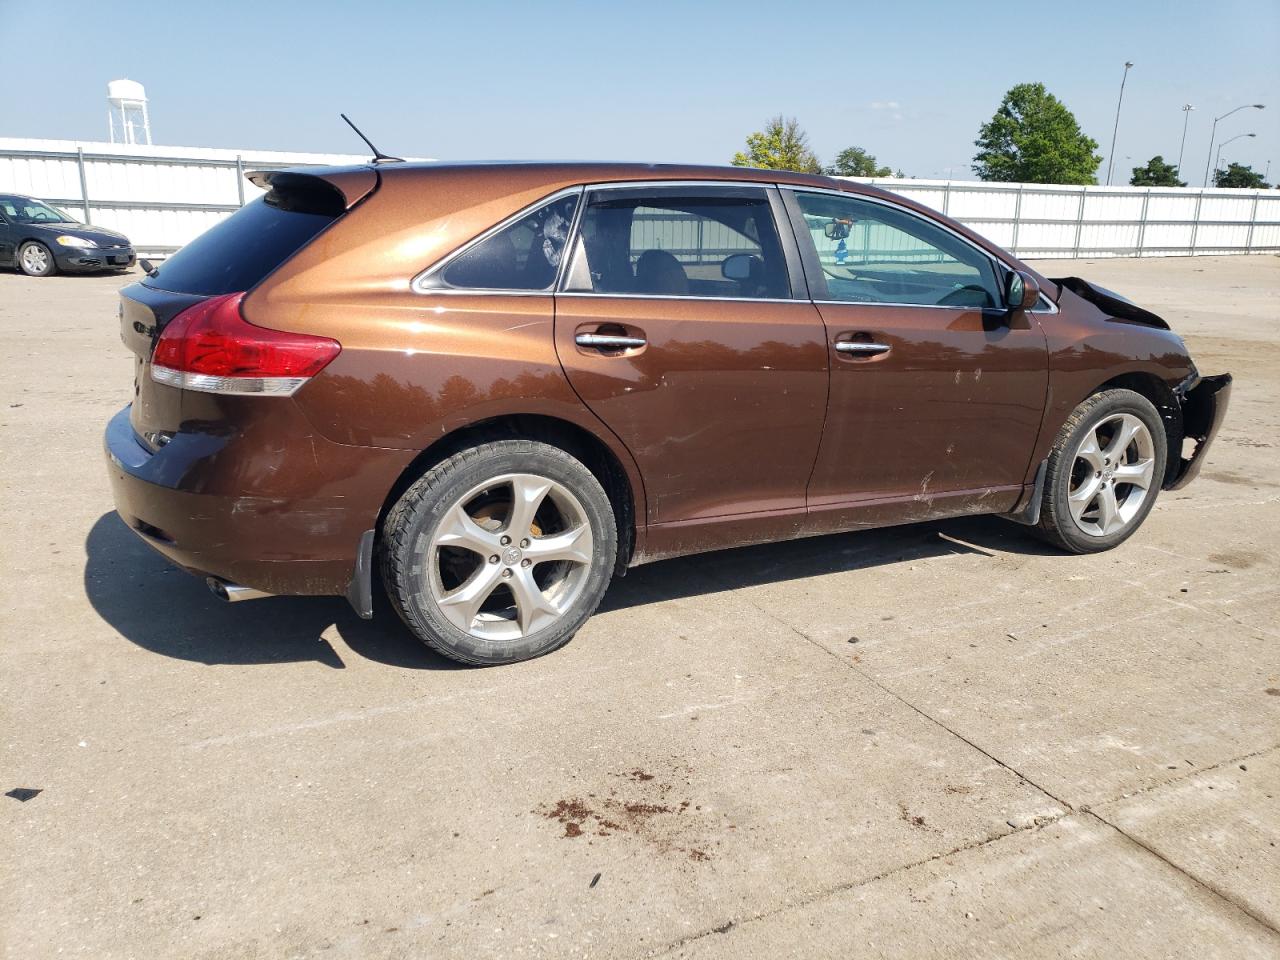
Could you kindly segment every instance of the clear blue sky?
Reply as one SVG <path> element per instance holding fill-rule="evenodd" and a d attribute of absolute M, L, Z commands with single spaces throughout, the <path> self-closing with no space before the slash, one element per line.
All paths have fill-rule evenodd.
<path fill-rule="evenodd" d="M 910 176 L 968 176 L 976 131 L 1015 82 L 1042 80 L 1074 113 L 1107 154 L 1124 60 L 1132 60 L 1116 154 L 1118 174 L 1158 153 L 1176 162 L 1185 102 L 1194 103 L 1184 169 L 1193 185 L 1203 176 L 1212 117 L 1244 102 L 1263 102 L 1269 109 L 1241 111 L 1219 125 L 1220 139 L 1253 130 L 1259 136 L 1230 143 L 1223 156 L 1280 174 L 1280 1 L 1052 3 L 954 2 L 790 4 L 753 2 L 456 2 L 232 0 L 68 3 L 0 0 L 0 32 L 6 91 L 0 99 L 0 136 L 106 140 L 105 84 L 127 76 L 147 85 L 156 143 L 348 153 L 364 149 L 336 117 L 346 110 L 386 152 L 452 159 L 565 158 L 726 163 L 749 132 L 778 112 L 797 116 L 824 161 L 845 145 L 861 145 Z"/>

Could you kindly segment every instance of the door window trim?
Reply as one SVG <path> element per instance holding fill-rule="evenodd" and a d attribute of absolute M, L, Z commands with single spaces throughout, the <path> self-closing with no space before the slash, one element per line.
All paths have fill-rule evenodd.
<path fill-rule="evenodd" d="M 850 305 L 852 301 L 818 299 L 808 277 L 815 265 L 808 263 L 810 249 L 817 256 L 810 238 L 806 247 L 800 231 L 808 232 L 796 200 L 797 193 L 815 193 L 859 200 L 885 207 L 942 229 L 992 262 L 1000 282 L 1014 267 L 951 227 L 885 198 L 837 189 L 753 180 L 646 180 L 587 183 L 563 188 L 534 201 L 450 252 L 414 276 L 409 288 L 418 295 L 472 295 L 598 297 L 609 299 L 697 300 L 768 303 L 811 302 L 817 304 Z M 589 192 L 692 187 L 725 191 L 759 189 L 767 196 L 786 263 L 792 294 L 789 298 L 705 297 L 674 295 L 569 291 L 563 290 Z M 554 201 L 574 195 L 578 196 L 565 250 L 553 284 L 541 290 L 515 290 L 507 288 L 465 288 L 446 285 L 428 285 L 428 281 L 446 269 L 451 262 L 476 245 Z M 1061 309 L 1043 292 L 1038 305 L 1027 312 L 1034 314 L 1058 314 Z M 954 306 L 886 302 L 874 306 L 906 307 L 956 310 Z"/>
<path fill-rule="evenodd" d="M 817 260 L 817 253 L 798 203 L 797 195 L 804 193 L 830 195 L 881 206 L 944 231 L 989 261 L 995 270 L 997 282 L 1003 287 L 1007 274 L 1014 271 L 1014 267 L 946 224 L 890 200 L 865 194 L 820 187 L 799 187 L 780 183 L 779 188 L 792 223 L 807 278 L 816 269 L 824 291 L 827 285 Z M 953 310 L 972 309 L 946 305 L 903 302 L 881 302 L 862 304 L 853 301 L 814 297 L 816 304 L 904 307 Z M 1057 314 L 1059 307 L 1042 292 L 1040 302 L 1027 313 Z M 978 309 L 1003 311 L 1001 307 Z"/>
<path fill-rule="evenodd" d="M 791 295 L 784 298 L 650 294 L 622 292 L 570 291 L 564 289 L 568 274 L 567 268 L 559 279 L 556 291 L 557 296 L 621 299 L 708 301 L 757 303 L 779 303 L 812 302 L 799 247 L 793 231 L 783 230 L 790 225 L 790 219 L 777 184 L 762 181 L 714 180 L 658 180 L 654 181 L 618 181 L 588 185 L 570 236 L 570 247 L 575 249 L 579 238 L 579 227 L 592 193 L 608 191 L 643 192 L 667 189 L 677 192 L 690 190 L 702 193 L 720 193 L 732 198 L 736 192 L 739 199 L 755 199 L 760 195 L 767 201 L 774 228 L 782 253 Z"/>

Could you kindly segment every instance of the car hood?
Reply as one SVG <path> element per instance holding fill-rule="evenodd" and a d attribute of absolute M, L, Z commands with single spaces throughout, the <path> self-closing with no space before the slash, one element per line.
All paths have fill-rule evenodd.
<path fill-rule="evenodd" d="M 104 228 L 78 223 L 50 223 L 46 224 L 31 224 L 21 225 L 27 232 L 51 239 L 58 236 L 73 236 L 92 240 L 100 245 L 128 244 L 129 240 L 124 234 Z"/>
<path fill-rule="evenodd" d="M 1051 280 L 1098 307 L 1117 320 L 1141 324 L 1161 329 L 1170 329 L 1169 325 L 1160 317 L 1136 305 L 1122 295 L 1077 277 Z"/>

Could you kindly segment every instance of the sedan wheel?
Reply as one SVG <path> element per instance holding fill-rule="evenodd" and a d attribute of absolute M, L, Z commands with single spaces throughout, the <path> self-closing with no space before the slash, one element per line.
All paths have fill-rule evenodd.
<path fill-rule="evenodd" d="M 469 448 L 441 462 L 412 485 L 389 512 L 383 525 L 382 567 L 384 584 L 401 617 L 419 638 L 441 654 L 469 664 L 509 663 L 545 654 L 567 642 L 598 605 L 612 573 L 618 545 L 613 508 L 598 479 L 577 459 L 559 448 L 526 440 L 500 440 Z"/>
<path fill-rule="evenodd" d="M 1048 540 L 1078 554 L 1113 548 L 1135 532 L 1152 509 L 1165 473 L 1167 438 L 1161 418 L 1152 403 L 1138 393 L 1122 388 L 1097 393 L 1079 405 L 1063 426 L 1048 460 L 1039 530 Z"/>
<path fill-rule="evenodd" d="M 18 262 L 21 270 L 29 276 L 43 277 L 53 274 L 56 270 L 56 264 L 50 252 L 44 245 L 34 241 L 30 241 L 22 246 L 19 252 Z"/>

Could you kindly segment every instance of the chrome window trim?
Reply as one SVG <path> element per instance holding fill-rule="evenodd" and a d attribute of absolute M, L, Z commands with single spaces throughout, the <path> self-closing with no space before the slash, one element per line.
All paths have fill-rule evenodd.
<path fill-rule="evenodd" d="M 1026 312 L 1033 314 L 1052 315 L 1060 313 L 1060 307 L 1050 299 L 1047 295 L 1042 292 L 1040 299 L 1047 307 L 1047 309 L 1042 309 L 1040 303 Z"/>
<path fill-rule="evenodd" d="M 964 306 L 940 304 L 924 304 L 905 302 L 858 301 L 846 300 L 816 299 L 811 302 L 820 305 L 833 305 L 879 307 L 902 307 L 906 308 L 960 311 L 974 310 L 990 313 L 1007 313 L 1009 309 L 1001 307 L 990 307 Z M 1027 313 L 1048 315 L 1058 313 L 1059 309 L 1047 296 L 1042 298 L 1047 303 L 1051 309 L 1031 308 Z"/>
<path fill-rule="evenodd" d="M 591 291 L 556 291 L 556 297 L 590 298 L 603 299 L 703 301 L 720 302 L 805 304 L 817 302 L 807 298 L 765 298 L 710 296 L 664 295 L 629 293 L 599 293 Z"/>
<path fill-rule="evenodd" d="M 997 268 L 1012 270 L 1009 264 L 948 226 L 892 201 L 862 193 L 823 187 L 791 184 L 767 180 L 646 180 L 587 183 L 560 189 L 528 205 L 447 254 L 414 276 L 410 290 L 417 295 L 470 295 L 527 297 L 538 296 L 595 297 L 609 299 L 678 300 L 757 303 L 800 303 L 858 305 L 859 301 L 825 300 L 795 296 L 786 298 L 712 297 L 571 291 L 562 290 L 585 208 L 587 192 L 672 187 L 720 188 L 729 190 L 755 187 L 764 190 L 816 193 L 855 199 L 887 207 L 924 221 L 950 234 L 991 261 Z M 537 290 L 523 290 L 504 288 L 467 288 L 447 286 L 423 286 L 429 279 L 447 268 L 450 262 L 477 244 L 550 203 L 575 194 L 578 198 L 561 262 L 553 285 Z M 862 303 L 862 305 L 940 309 L 966 309 L 953 306 L 890 302 Z M 1049 315 L 1060 313 L 1059 307 L 1042 292 L 1042 299 L 1049 309 L 1033 308 L 1028 313 Z M 781 234 L 775 213 L 775 228 Z"/>
<path fill-rule="evenodd" d="M 425 295 L 440 294 L 532 296 L 549 296 L 554 294 L 558 287 L 568 258 L 563 255 L 551 285 L 535 290 L 527 290 L 504 288 L 467 287 L 456 287 L 449 285 L 440 276 L 439 285 L 427 286 L 428 282 L 446 270 L 450 263 L 475 246 L 545 206 L 571 196 L 578 198 L 566 243 L 565 252 L 569 250 L 575 236 L 581 202 L 585 189 L 582 184 L 556 191 L 526 206 L 445 255 L 413 277 L 410 286 L 412 292 Z"/>
<path fill-rule="evenodd" d="M 867 307 L 884 307 L 962 311 L 974 311 L 990 313 L 1006 313 L 1005 308 L 935 304 L 926 304 L 902 302 L 858 301 L 822 299 L 812 301 L 819 305 L 837 305 Z"/>
<path fill-rule="evenodd" d="M 756 188 L 767 191 L 778 186 L 770 180 L 740 180 L 736 179 L 714 180 L 698 180 L 650 180 L 614 181 L 586 184 L 585 189 L 589 191 L 622 190 L 660 188 L 666 187 L 679 188 L 695 187 L 699 188 L 716 187 L 726 190 Z"/>
<path fill-rule="evenodd" d="M 740 190 L 744 188 L 757 188 L 763 192 L 765 201 L 769 200 L 770 193 L 777 194 L 779 185 L 770 181 L 742 180 L 647 180 L 643 181 L 615 181 L 584 185 L 584 196 L 576 213 L 570 238 L 570 247 L 577 243 L 579 226 L 587 205 L 586 193 L 609 190 L 623 190 L 659 188 L 719 188 L 727 190 Z M 786 298 L 763 298 L 716 296 L 665 295 L 586 291 L 568 291 L 563 289 L 568 271 L 566 258 L 565 268 L 557 283 L 555 293 L 556 297 L 588 297 L 612 299 L 666 300 L 758 303 L 814 303 L 809 296 L 794 296 L 794 285 L 788 268 L 788 284 L 793 290 L 793 296 Z M 769 208 L 786 266 L 786 241 L 775 209 L 770 202 Z"/>

